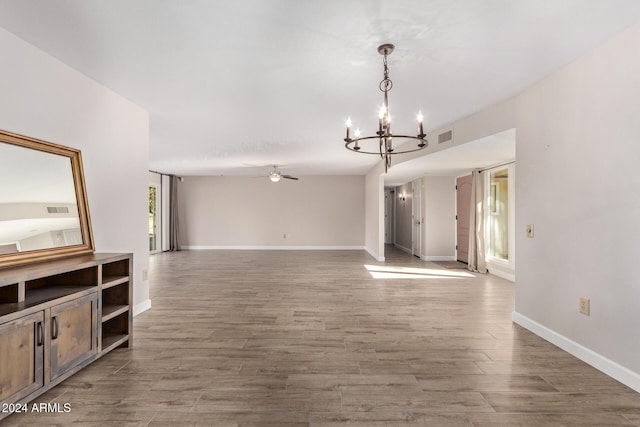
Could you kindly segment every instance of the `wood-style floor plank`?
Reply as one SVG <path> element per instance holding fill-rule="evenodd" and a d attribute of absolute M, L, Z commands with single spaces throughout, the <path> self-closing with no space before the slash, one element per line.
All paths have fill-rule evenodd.
<path fill-rule="evenodd" d="M 443 268 L 389 248 L 386 263 L 377 263 L 361 251 L 199 251 L 158 254 L 150 259 L 152 309 L 134 318 L 134 347 L 112 352 L 40 397 L 37 402 L 71 403 L 71 413 L 17 414 L 3 420 L 3 426 L 93 425 L 98 426 L 340 426 L 640 426 L 640 395 L 512 322 L 514 284 L 496 277 Z"/>

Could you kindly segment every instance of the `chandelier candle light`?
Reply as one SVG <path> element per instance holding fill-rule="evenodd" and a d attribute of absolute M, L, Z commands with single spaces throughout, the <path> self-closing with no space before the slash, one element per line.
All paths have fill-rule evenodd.
<path fill-rule="evenodd" d="M 421 112 L 418 112 L 417 118 L 419 126 L 419 131 L 417 136 L 393 134 L 391 132 L 391 117 L 389 112 L 388 93 L 392 88 L 393 83 L 389 77 L 389 71 L 387 63 L 387 56 L 393 52 L 394 48 L 394 44 L 383 44 L 378 47 L 378 52 L 383 55 L 384 77 L 380 83 L 379 88 L 384 94 L 383 104 L 379 111 L 378 131 L 375 136 L 367 136 L 361 137 L 359 128 L 354 131 L 354 138 L 351 138 L 350 130 L 352 123 L 349 117 L 346 122 L 346 130 L 345 147 L 349 150 L 359 153 L 368 154 L 379 154 L 385 163 L 385 172 L 387 172 L 391 164 L 391 155 L 396 154 L 402 154 L 421 150 L 427 147 L 428 141 L 425 139 L 426 135 L 423 130 L 423 116 Z M 393 148 L 393 139 L 396 139 L 396 144 L 400 141 L 410 139 L 418 140 L 417 148 L 401 146 L 397 148 Z M 369 149 L 365 149 L 359 144 L 362 142 L 374 141 L 377 139 L 379 146 L 376 152 L 373 147 Z"/>

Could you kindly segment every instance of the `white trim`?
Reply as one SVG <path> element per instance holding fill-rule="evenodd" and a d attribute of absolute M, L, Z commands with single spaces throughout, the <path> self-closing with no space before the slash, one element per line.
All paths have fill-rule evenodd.
<path fill-rule="evenodd" d="M 512 314 L 512 321 L 557 346 L 604 373 L 640 393 L 640 375 L 597 353 L 548 328 L 521 314 L 514 311 Z"/>
<path fill-rule="evenodd" d="M 424 190 L 424 180 L 422 177 L 411 181 L 411 190 L 412 194 L 411 198 L 412 208 L 411 215 L 412 221 L 412 227 L 411 231 L 412 235 L 412 247 L 411 254 L 420 258 L 423 256 L 423 228 L 424 220 L 423 216 Z"/>
<path fill-rule="evenodd" d="M 373 251 L 366 247 L 364 248 L 367 253 L 379 262 L 385 262 L 385 257 L 383 256 L 379 256 L 373 252 Z"/>
<path fill-rule="evenodd" d="M 410 249 L 396 243 L 395 242 L 394 246 L 399 249 L 410 255 L 413 255 L 413 253 L 412 249 Z"/>
<path fill-rule="evenodd" d="M 137 304 L 133 307 L 133 315 L 134 317 L 150 309 L 151 307 L 151 301 L 152 300 L 149 299 Z"/>
<path fill-rule="evenodd" d="M 449 256 L 431 256 L 425 255 L 420 258 L 424 261 L 457 261 L 456 257 L 455 255 Z"/>
<path fill-rule="evenodd" d="M 365 246 L 286 246 L 282 245 L 272 246 L 267 245 L 261 246 L 254 246 L 250 245 L 244 246 L 240 245 L 236 246 L 200 245 L 187 245 L 185 246 L 181 246 L 181 249 L 188 250 L 365 250 Z"/>
<path fill-rule="evenodd" d="M 515 282 L 515 274 L 513 274 L 500 270 L 496 268 L 491 268 L 491 266 L 486 266 L 488 267 L 487 269 L 488 273 L 504 279 L 513 282 Z"/>

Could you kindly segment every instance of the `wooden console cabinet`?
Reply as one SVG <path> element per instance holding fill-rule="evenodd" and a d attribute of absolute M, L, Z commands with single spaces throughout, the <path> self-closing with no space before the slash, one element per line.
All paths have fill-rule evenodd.
<path fill-rule="evenodd" d="M 93 254 L 33 265 L 0 270 L 0 404 L 29 402 L 103 355 L 119 347 L 130 347 L 132 343 L 132 254 Z M 0 412 L 0 419 L 9 414 Z"/>

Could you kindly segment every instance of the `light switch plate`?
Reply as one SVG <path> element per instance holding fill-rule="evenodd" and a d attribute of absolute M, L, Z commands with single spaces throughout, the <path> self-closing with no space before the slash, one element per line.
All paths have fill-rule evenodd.
<path fill-rule="evenodd" d="M 534 225 L 532 224 L 527 224 L 526 229 L 526 233 L 528 238 L 533 238 L 534 236 Z"/>
<path fill-rule="evenodd" d="M 579 309 L 580 313 L 589 316 L 590 314 L 590 299 L 588 298 L 581 297 L 579 301 Z"/>

